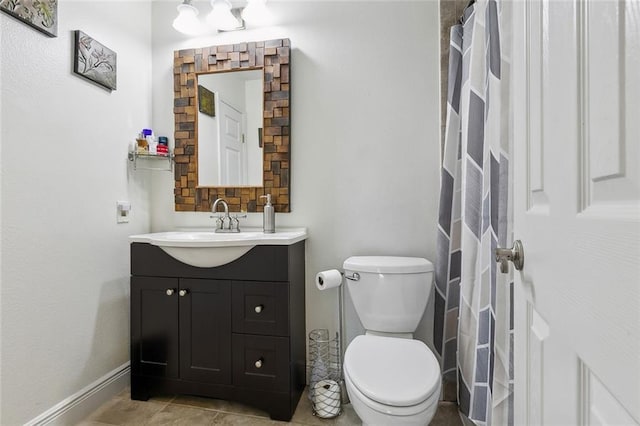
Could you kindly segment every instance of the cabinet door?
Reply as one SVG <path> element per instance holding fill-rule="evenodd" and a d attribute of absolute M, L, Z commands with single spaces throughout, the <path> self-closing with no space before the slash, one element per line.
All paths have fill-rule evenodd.
<path fill-rule="evenodd" d="M 132 276 L 131 281 L 131 362 L 132 374 L 174 378 L 178 378 L 178 319 L 178 280 L 174 278 L 142 277 Z"/>
<path fill-rule="evenodd" d="M 185 380 L 221 384 L 231 384 L 231 295 L 229 281 L 197 279 L 181 279 L 179 296 L 180 306 L 180 377 Z"/>

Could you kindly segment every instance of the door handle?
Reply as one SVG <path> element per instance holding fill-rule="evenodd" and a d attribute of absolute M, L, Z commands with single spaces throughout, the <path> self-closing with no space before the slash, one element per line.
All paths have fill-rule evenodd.
<path fill-rule="evenodd" d="M 495 256 L 496 262 L 500 263 L 500 269 L 502 273 L 508 273 L 509 269 L 508 262 L 512 261 L 517 271 L 518 270 L 522 270 L 524 263 L 524 252 L 522 242 L 519 240 L 515 240 L 512 249 L 504 248 L 496 248 L 495 252 Z"/>

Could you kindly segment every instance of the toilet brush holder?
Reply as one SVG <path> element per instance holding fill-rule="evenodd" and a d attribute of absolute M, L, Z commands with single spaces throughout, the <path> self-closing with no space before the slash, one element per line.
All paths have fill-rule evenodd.
<path fill-rule="evenodd" d="M 331 339 L 327 329 L 314 329 L 309 334 L 309 358 L 311 369 L 309 388 L 309 397 L 312 403 L 314 415 L 323 418 L 330 418 L 338 416 L 341 412 L 341 376 L 342 372 L 340 342 L 338 333 Z"/>

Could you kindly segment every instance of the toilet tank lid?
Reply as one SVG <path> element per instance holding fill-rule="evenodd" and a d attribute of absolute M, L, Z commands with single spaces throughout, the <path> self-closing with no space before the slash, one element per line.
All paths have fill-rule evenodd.
<path fill-rule="evenodd" d="M 434 268 L 433 264 L 426 259 L 415 257 L 381 256 L 353 256 L 345 260 L 343 267 L 346 270 L 357 272 L 386 273 L 421 273 L 432 272 Z"/>

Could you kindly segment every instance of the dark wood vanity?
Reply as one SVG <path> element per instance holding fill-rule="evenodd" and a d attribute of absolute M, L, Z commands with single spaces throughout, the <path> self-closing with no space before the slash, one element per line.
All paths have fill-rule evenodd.
<path fill-rule="evenodd" d="M 305 325 L 304 240 L 291 245 L 258 245 L 233 262 L 213 268 L 192 267 L 176 260 L 155 245 L 135 242 L 131 244 L 131 399 L 146 400 L 155 395 L 189 394 L 241 402 L 269 412 L 272 419 L 287 421 L 291 419 L 305 385 L 306 356 Z"/>

